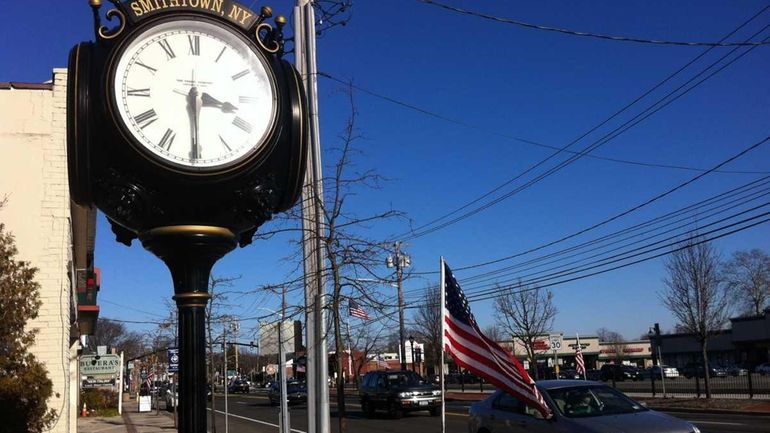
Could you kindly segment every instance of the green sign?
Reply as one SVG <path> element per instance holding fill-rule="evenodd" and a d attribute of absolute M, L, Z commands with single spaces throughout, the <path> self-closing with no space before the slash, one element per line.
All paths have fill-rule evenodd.
<path fill-rule="evenodd" d="M 94 355 L 85 355 L 80 357 L 80 371 L 81 375 L 86 376 L 118 374 L 120 370 L 120 356 L 111 354 L 102 356 Z"/>

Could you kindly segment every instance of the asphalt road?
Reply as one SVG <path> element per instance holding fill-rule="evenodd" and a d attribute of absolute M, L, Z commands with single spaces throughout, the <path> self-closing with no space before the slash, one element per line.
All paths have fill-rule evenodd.
<path fill-rule="evenodd" d="M 278 429 L 278 408 L 270 406 L 265 395 L 260 393 L 254 393 L 247 395 L 230 395 L 228 399 L 228 433 L 276 433 Z M 440 417 L 432 417 L 426 412 L 418 412 L 407 414 L 400 420 L 390 419 L 386 414 L 378 412 L 376 419 L 365 419 L 355 399 L 349 399 L 347 405 L 348 416 L 347 423 L 347 431 L 351 433 L 439 433 L 441 429 Z M 770 416 L 676 413 L 669 414 L 689 421 L 698 426 L 703 433 L 770 433 Z M 468 402 L 447 402 L 446 433 L 467 433 Z M 294 432 L 303 433 L 307 431 L 306 417 L 307 413 L 305 405 L 290 407 L 291 427 Z M 221 395 L 216 396 L 216 410 L 217 433 L 225 433 L 224 401 Z M 331 432 L 339 432 L 338 422 L 336 418 L 336 406 L 332 403 L 331 424 Z"/>

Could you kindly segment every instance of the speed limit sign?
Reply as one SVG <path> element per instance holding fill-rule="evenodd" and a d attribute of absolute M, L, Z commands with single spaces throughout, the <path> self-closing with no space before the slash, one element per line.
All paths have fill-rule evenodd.
<path fill-rule="evenodd" d="M 560 335 L 550 335 L 549 339 L 550 341 L 550 346 L 551 350 L 556 351 L 560 350 L 562 345 L 562 336 Z"/>

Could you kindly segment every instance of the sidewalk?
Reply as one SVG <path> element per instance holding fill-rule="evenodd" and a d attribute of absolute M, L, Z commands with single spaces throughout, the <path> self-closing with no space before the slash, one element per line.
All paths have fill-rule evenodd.
<path fill-rule="evenodd" d="M 77 425 L 77 433 L 167 433 L 177 431 L 174 427 L 173 415 L 163 410 L 157 416 L 155 410 L 149 412 L 139 413 L 136 401 L 124 402 L 122 416 L 108 417 L 110 418 L 96 417 L 78 418 Z"/>

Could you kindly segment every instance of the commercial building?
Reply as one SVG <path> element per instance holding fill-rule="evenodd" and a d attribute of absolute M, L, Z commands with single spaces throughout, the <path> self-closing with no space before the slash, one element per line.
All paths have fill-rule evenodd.
<path fill-rule="evenodd" d="M 52 81 L 42 84 L 14 83 L 0 83 L 0 199 L 7 196 L 7 203 L 0 213 L 0 219 L 15 238 L 20 258 L 38 269 L 36 279 L 40 286 L 41 305 L 38 317 L 27 325 L 38 330 L 35 344 L 29 350 L 45 365 L 53 385 L 53 395 L 48 402 L 48 407 L 57 410 L 57 418 L 50 432 L 75 432 L 79 389 L 78 366 L 79 336 L 92 332 L 99 308 L 95 301 L 99 277 L 93 266 L 95 212 L 73 204 L 69 198 L 66 150 L 66 113 L 67 69 L 54 69 Z"/>
<path fill-rule="evenodd" d="M 728 365 L 739 364 L 745 367 L 752 368 L 764 362 L 770 362 L 770 308 L 761 314 L 756 316 L 730 318 L 730 328 L 714 332 L 710 336 L 707 343 L 707 350 L 710 363 L 714 365 Z M 701 362 L 701 345 L 693 334 L 664 334 L 652 342 L 657 349 L 659 345 L 663 363 L 675 366 L 683 366 L 691 362 Z"/>

